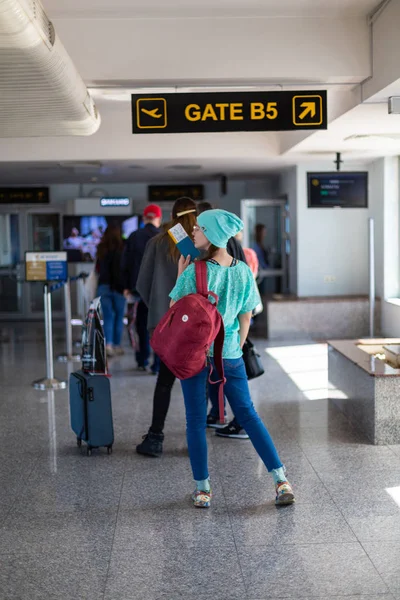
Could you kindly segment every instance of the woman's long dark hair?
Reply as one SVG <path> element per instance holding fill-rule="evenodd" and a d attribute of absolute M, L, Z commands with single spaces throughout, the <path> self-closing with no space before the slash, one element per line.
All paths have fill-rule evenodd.
<path fill-rule="evenodd" d="M 214 256 L 219 249 L 219 248 L 212 244 L 210 244 L 210 245 L 206 252 L 204 256 L 201 257 L 202 262 L 203 261 L 207 261 L 213 258 L 214 258 Z"/>
<path fill-rule="evenodd" d="M 97 248 L 97 259 L 103 260 L 107 254 L 114 251 L 118 251 L 121 252 L 123 248 L 123 242 L 120 227 L 113 225 L 107 227 Z"/>
<path fill-rule="evenodd" d="M 178 263 L 181 254 L 180 253 L 175 243 L 167 231 L 179 223 L 180 223 L 190 237 L 192 237 L 193 229 L 196 224 L 197 218 L 197 206 L 194 200 L 185 196 L 175 201 L 172 212 L 172 220 L 163 225 L 163 232 L 158 239 L 158 244 L 163 240 L 167 240 L 168 244 L 168 256 L 173 262 Z M 195 211 L 178 217 L 178 215 L 189 210 Z"/>

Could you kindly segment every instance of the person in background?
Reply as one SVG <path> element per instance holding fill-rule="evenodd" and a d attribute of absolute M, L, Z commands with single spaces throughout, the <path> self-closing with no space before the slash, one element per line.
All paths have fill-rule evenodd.
<path fill-rule="evenodd" d="M 197 212 L 196 204 L 191 198 L 182 197 L 175 202 L 172 213 L 172 220 L 163 226 L 163 232 L 151 240 L 147 245 L 138 277 L 136 288 L 148 309 L 148 328 L 150 335 L 169 308 L 169 295 L 176 282 L 180 253 L 168 232 L 170 228 L 180 223 L 187 233 L 191 236 L 196 222 Z M 136 447 L 137 453 L 153 457 L 158 457 L 162 454 L 164 437 L 163 430 L 170 403 L 172 387 L 175 381 L 175 377 L 162 361 L 161 363 L 153 399 L 153 409 L 152 422 L 147 434 L 143 438 L 143 442 Z"/>
<path fill-rule="evenodd" d="M 267 230 L 264 224 L 259 223 L 255 226 L 254 235 L 255 240 L 253 244 L 253 248 L 256 253 L 259 264 L 259 269 L 264 270 L 269 269 L 268 253 L 265 247 L 265 239 L 267 234 Z M 261 297 L 266 293 L 266 278 L 261 275 L 258 281 L 258 286 Z"/>
<path fill-rule="evenodd" d="M 233 411 L 247 431 L 254 447 L 273 479 L 276 493 L 275 502 L 279 505 L 294 503 L 295 497 L 286 475 L 286 471 L 267 429 L 257 413 L 251 399 L 242 353 L 242 349 L 248 333 L 253 309 L 259 304 L 260 298 L 254 278 L 248 266 L 230 256 L 226 249 L 229 238 L 237 234 L 243 227 L 242 221 L 234 214 L 221 210 L 210 210 L 199 215 L 194 232 L 194 241 L 196 248 L 203 251 L 207 267 L 208 289 L 219 297 L 217 309 L 221 314 L 225 329 L 225 339 L 222 353 L 226 380 L 225 392 Z M 200 508 L 210 508 L 212 494 L 208 466 L 206 429 L 207 407 L 206 387 L 210 372 L 209 365 L 205 365 L 204 369 L 197 375 L 181 381 L 185 404 L 186 414 L 188 448 L 195 486 L 192 498 L 194 506 Z M 182 257 L 179 262 L 178 277 L 175 288 L 170 292 L 171 306 L 185 296 L 196 293 L 196 276 L 194 264 L 190 264 L 190 256 L 186 260 Z M 214 368 L 211 378 L 218 382 L 219 375 Z M 214 366 L 211 350 L 209 361 Z"/>
<path fill-rule="evenodd" d="M 121 263 L 123 248 L 123 243 L 120 228 L 116 226 L 109 226 L 106 230 L 97 248 L 96 259 L 96 270 L 98 274 L 98 284 L 97 295 L 101 297 L 101 304 L 103 312 L 105 339 L 106 337 L 106 352 L 109 357 L 124 354 L 121 345 L 125 304 L 123 277 L 121 267 Z"/>
<path fill-rule="evenodd" d="M 148 365 L 150 354 L 150 350 L 149 337 L 147 327 L 148 313 L 148 309 L 145 302 L 141 299 L 137 292 L 137 281 L 141 264 L 143 259 L 147 243 L 160 232 L 160 228 L 162 217 L 162 211 L 159 205 L 151 204 L 144 209 L 143 214 L 144 227 L 133 232 L 129 237 L 127 241 L 123 258 L 123 269 L 126 287 L 124 291 L 125 297 L 133 296 L 136 297 L 138 302 L 136 314 L 136 329 L 139 340 L 139 347 L 136 353 L 137 366 L 139 371 L 145 371 Z M 159 367 L 156 356 L 151 370 L 155 375 L 158 371 Z"/>
<path fill-rule="evenodd" d="M 80 234 L 79 230 L 75 227 L 72 227 L 71 232 L 68 238 L 65 239 L 63 245 L 64 249 L 81 249 L 83 240 L 83 238 Z"/>
<path fill-rule="evenodd" d="M 253 246 L 254 251 L 256 252 L 259 263 L 259 269 L 265 269 L 269 268 L 268 257 L 268 253 L 264 245 L 267 233 L 266 226 L 260 223 L 255 226 L 254 236 L 255 240 Z"/>
<path fill-rule="evenodd" d="M 242 246 L 243 240 L 243 232 L 241 230 L 234 238 L 239 242 L 242 247 L 245 258 L 245 261 L 249 267 L 252 272 L 255 279 L 256 279 L 258 274 L 259 268 L 259 261 L 256 253 L 253 249 L 244 247 Z"/>

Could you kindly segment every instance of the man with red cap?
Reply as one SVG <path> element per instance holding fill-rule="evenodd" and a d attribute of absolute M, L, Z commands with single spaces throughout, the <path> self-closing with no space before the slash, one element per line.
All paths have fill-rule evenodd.
<path fill-rule="evenodd" d="M 146 206 L 143 212 L 143 217 L 144 227 L 132 233 L 128 239 L 126 245 L 123 260 L 123 269 L 126 289 L 125 290 L 125 296 L 131 295 L 138 296 L 136 289 L 136 284 L 141 264 L 148 241 L 159 233 L 162 219 L 162 211 L 159 205 L 151 204 Z M 139 370 L 145 371 L 148 364 L 150 353 L 149 337 L 147 329 L 148 308 L 140 298 L 136 316 L 136 327 L 139 339 L 139 348 L 136 353 L 136 358 Z M 152 368 L 154 373 L 158 370 L 155 363 Z"/>

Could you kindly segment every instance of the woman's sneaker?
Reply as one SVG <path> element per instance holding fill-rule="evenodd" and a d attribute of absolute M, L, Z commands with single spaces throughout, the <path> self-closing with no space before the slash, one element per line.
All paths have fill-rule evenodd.
<path fill-rule="evenodd" d="M 283 482 L 278 482 L 276 486 L 276 496 L 275 505 L 284 505 L 291 504 L 295 502 L 295 498 L 293 490 L 288 480 Z"/>
<path fill-rule="evenodd" d="M 195 489 L 195 490 L 192 495 L 192 497 L 193 505 L 198 508 L 209 508 L 211 505 L 212 492 L 211 491 L 207 492 L 201 490 Z"/>
<path fill-rule="evenodd" d="M 226 427 L 225 426 L 225 422 L 221 424 L 218 417 L 214 417 L 213 415 L 209 414 L 207 417 L 207 422 L 206 420 L 207 427 L 217 429 Z"/>
<path fill-rule="evenodd" d="M 227 426 L 217 430 L 216 433 L 217 436 L 235 439 L 248 439 L 249 437 L 243 428 L 233 419 Z"/>
<path fill-rule="evenodd" d="M 115 354 L 114 349 L 112 345 L 107 345 L 106 348 L 106 353 L 107 357 L 111 357 L 115 356 Z"/>

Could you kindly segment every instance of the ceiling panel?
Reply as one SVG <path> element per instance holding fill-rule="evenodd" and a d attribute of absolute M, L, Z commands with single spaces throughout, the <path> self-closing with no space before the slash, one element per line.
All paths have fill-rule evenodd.
<path fill-rule="evenodd" d="M 52 17 L 125 17 L 181 18 L 206 17 L 252 17 L 256 16 L 273 17 L 309 16 L 314 17 L 320 17 L 344 15 L 367 15 L 380 4 L 382 0 L 315 0 L 251 0 L 204 0 L 200 2 L 196 0 L 118 0 L 114 2 L 110 0 L 67 0 L 44 0 L 45 7 Z"/>

